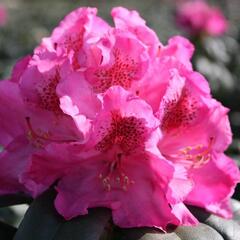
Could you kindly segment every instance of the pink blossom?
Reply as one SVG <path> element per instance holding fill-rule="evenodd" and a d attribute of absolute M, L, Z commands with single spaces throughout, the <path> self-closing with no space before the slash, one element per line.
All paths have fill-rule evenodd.
<path fill-rule="evenodd" d="M 72 142 L 76 141 L 83 142 L 87 135 L 90 128 L 90 123 L 85 115 L 79 113 L 74 119 L 64 112 L 70 113 L 64 107 L 64 100 L 60 100 L 62 91 L 60 86 L 58 96 L 58 86 L 67 75 L 72 71 L 68 64 L 74 65 L 75 56 L 67 50 L 68 42 L 77 54 L 74 43 L 70 37 L 75 37 L 70 35 L 77 29 L 83 33 L 87 32 L 89 26 L 96 27 L 100 24 L 103 28 L 108 26 L 103 20 L 96 17 L 96 9 L 84 8 L 76 11 L 69 15 L 69 17 L 62 21 L 59 28 L 56 28 L 51 38 L 44 39 L 40 46 L 35 49 L 32 57 L 26 57 L 17 63 L 13 70 L 12 76 L 9 81 L 3 81 L 1 87 L 1 103 L 10 103 L 8 104 L 1 104 L 1 124 L 0 128 L 1 144 L 5 147 L 0 158 L 1 162 L 6 162 L 6 165 L 2 164 L 2 176 L 0 176 L 1 181 L 7 184 L 1 184 L 1 193 L 24 191 L 25 189 L 20 183 L 23 173 L 31 162 L 31 157 L 33 153 L 39 152 L 44 152 L 46 147 L 51 143 L 57 143 Z M 43 186 L 36 191 L 30 190 L 35 196 L 50 186 Z M 90 20 L 94 18 L 94 25 L 90 25 Z M 13 109 L 18 109 L 18 113 Z M 14 117 L 17 113 L 18 118 Z M 15 170 L 10 166 L 14 166 Z"/>
<path fill-rule="evenodd" d="M 90 124 L 84 115 L 79 116 L 79 121 L 74 123 L 71 117 L 68 115 L 61 109 L 60 94 L 58 94 L 58 86 L 68 74 L 70 74 L 69 66 L 68 62 L 63 62 L 63 60 L 57 58 L 53 60 L 32 60 L 30 64 L 23 74 L 19 85 L 23 99 L 30 113 L 33 117 L 31 120 L 32 127 L 34 127 L 34 115 L 42 115 L 41 119 L 45 119 L 43 128 L 45 133 L 51 132 L 51 139 L 55 139 L 56 142 L 59 139 L 68 141 L 83 140 L 86 136 L 89 130 Z M 65 125 L 69 127 L 59 128 L 60 125 Z"/>
<path fill-rule="evenodd" d="M 0 144 L 4 146 L 4 150 L 0 156 L 1 168 L 2 170 L 0 175 L 1 187 L 0 194 L 22 191 L 28 192 L 20 182 L 21 176 L 30 162 L 31 155 L 43 149 L 51 142 L 60 142 L 83 141 L 85 134 L 88 130 L 89 126 L 86 117 L 82 118 L 82 129 L 79 121 L 77 126 L 71 117 L 63 113 L 60 108 L 60 102 L 57 97 L 56 88 L 57 82 L 61 78 L 55 67 L 49 71 L 41 73 L 36 66 L 29 64 L 29 56 L 17 63 L 14 69 L 10 80 L 1 81 L 0 88 L 0 99 L 1 103 L 0 112 L 1 119 L 0 128 Z M 61 125 L 66 127 L 61 129 Z M 80 127 L 83 131 L 80 131 Z"/>
<path fill-rule="evenodd" d="M 75 10 L 65 17 L 65 19 L 60 22 L 59 26 L 55 28 L 50 38 L 51 43 L 58 55 L 63 56 L 68 56 L 72 65 L 73 69 L 76 70 L 80 68 L 82 64 L 82 61 L 85 61 L 86 56 L 83 51 L 84 46 L 88 38 L 97 39 L 99 38 L 111 28 L 105 21 L 100 18 L 96 16 L 97 10 L 96 8 L 80 8 Z"/>
<path fill-rule="evenodd" d="M 223 153 L 231 142 L 231 132 L 227 115 L 228 110 L 219 103 L 203 93 L 195 86 L 182 77 L 176 76 L 170 82 L 160 105 L 159 115 L 161 122 L 161 129 L 163 132 L 163 137 L 159 143 L 159 148 L 162 154 L 177 165 L 181 165 L 188 169 L 189 178 L 193 180 L 194 185 L 193 189 L 188 196 L 185 203 L 205 208 L 223 217 L 231 217 L 231 211 L 229 205 L 229 199 L 240 177 L 238 169 L 235 163 Z M 204 198 L 201 197 L 204 193 Z"/>
<path fill-rule="evenodd" d="M 159 48 L 162 44 L 159 40 L 158 37 L 155 32 L 146 25 L 146 21 L 143 19 L 141 17 L 137 11 L 129 11 L 128 9 L 121 7 L 116 7 L 112 9 L 111 13 L 116 28 L 119 29 L 127 31 L 133 34 L 136 38 L 147 46 L 150 55 L 154 57 L 157 53 Z"/>
<path fill-rule="evenodd" d="M 228 25 L 227 21 L 220 9 L 216 7 L 210 6 L 203 0 L 198 0 L 194 1 L 188 1 L 178 6 L 176 20 L 178 24 L 184 28 L 189 32 L 194 35 L 204 33 L 206 33 L 212 36 L 217 36 L 221 35 L 226 32 Z"/>
<path fill-rule="evenodd" d="M 190 83 L 194 85 L 206 96 L 210 97 L 210 90 L 209 85 L 205 78 L 200 74 L 192 70 L 190 59 L 188 59 L 191 55 L 191 51 L 183 45 L 182 46 L 182 41 L 178 41 L 178 45 L 173 42 L 175 41 L 169 41 L 172 43 L 163 47 L 161 53 L 160 51 L 159 57 L 154 60 L 151 65 L 151 68 L 141 83 L 138 87 L 138 95 L 149 103 L 152 107 L 154 112 L 158 111 L 160 103 L 165 93 L 167 87 L 171 79 L 177 76 L 187 78 Z M 180 58 L 178 54 L 185 51 L 185 55 L 182 53 Z M 179 38 L 177 36 L 176 40 Z M 151 84 L 148 83 L 151 82 Z"/>
<path fill-rule="evenodd" d="M 140 82 L 144 77 L 149 68 L 149 62 L 153 60 L 158 53 L 160 43 L 155 33 L 145 25 L 145 21 L 134 11 L 129 11 L 123 8 L 113 8 L 112 13 L 116 27 L 112 28 L 97 20 L 104 30 L 97 36 L 89 32 L 87 40 L 85 40 L 78 58 L 79 62 L 82 67 L 69 76 L 62 82 L 58 88 L 58 92 L 61 96 L 61 107 L 65 112 L 76 119 L 79 113 L 85 114 L 88 118 L 92 118 L 99 108 L 99 104 L 95 96 L 96 95 L 105 91 L 110 87 L 114 85 L 119 85 L 135 93 L 138 93 Z M 128 14 L 132 16 L 132 22 L 127 21 Z M 74 52 L 73 45 L 68 45 Z M 87 101 L 91 106 L 86 106 L 85 101 Z M 85 93 L 80 95 L 79 92 Z"/>
<path fill-rule="evenodd" d="M 62 177 L 57 187 L 58 193 L 55 203 L 58 212 L 67 219 L 87 213 L 87 209 L 93 207 L 106 207 L 111 208 L 115 224 L 122 227 L 145 226 L 153 226 L 163 229 L 169 224 L 197 224 L 196 220 L 182 203 L 183 200 L 192 188 L 191 183 L 184 176 L 184 169 L 180 168 L 175 172 L 173 166 L 163 158 L 157 148 L 157 144 L 160 134 L 158 127 L 159 122 L 154 116 L 150 106 L 142 100 L 119 87 L 112 87 L 106 91 L 103 97 L 103 107 L 94 121 L 91 136 L 88 143 L 84 146 L 80 145 L 53 145 L 47 154 L 34 155 L 32 165 L 24 177 L 28 187 L 36 189 L 44 185 L 53 183 L 57 178 Z M 177 193 L 173 190 L 180 184 L 187 187 Z M 149 214 L 141 214 L 140 207 L 145 209 Z M 74 163 L 74 169 L 69 165 Z M 60 155 L 56 157 L 56 150 Z M 172 181 L 169 188 L 168 181 Z"/>
<path fill-rule="evenodd" d="M 95 92 L 99 93 L 114 85 L 119 85 L 135 93 L 136 93 L 139 85 L 139 81 L 143 79 L 149 68 L 149 62 L 156 58 L 159 51 L 159 47 L 162 45 L 154 32 L 146 26 L 145 22 L 136 11 L 130 11 L 121 7 L 117 7 L 112 9 L 112 16 L 116 27 L 110 30 L 97 41 L 88 41 L 89 45 L 84 47 L 88 57 L 87 66 L 85 76 L 92 86 Z"/>
<path fill-rule="evenodd" d="M 7 22 L 7 18 L 8 16 L 6 8 L 2 5 L 0 5 L 0 27 L 4 26 L 4 24 L 5 26 Z"/>
<path fill-rule="evenodd" d="M 98 43 L 100 44 L 94 47 L 103 53 L 100 55 L 101 59 L 98 64 L 94 63 L 94 67 L 90 66 L 86 72 L 86 78 L 91 84 L 95 92 L 100 93 L 106 91 L 110 87 L 115 85 L 119 85 L 127 89 L 134 88 L 138 81 L 142 79 L 147 69 L 148 63 L 150 59 L 149 55 L 147 54 L 147 50 L 138 39 L 134 39 L 127 31 L 126 33 L 121 31 L 115 30 L 109 34 Z M 98 51 L 95 48 L 94 51 Z M 132 49 L 129 51 L 127 50 Z"/>
<path fill-rule="evenodd" d="M 44 39 L 31 56 L 25 57 L 16 64 L 10 79 L 0 82 L 0 143 L 5 149 L 0 155 L 1 170 L 0 175 L 0 194 L 20 191 L 24 191 L 35 197 L 55 183 L 58 193 L 55 203 L 57 211 L 67 219 L 86 214 L 91 207 L 106 207 L 111 209 L 114 223 L 121 227 L 153 226 L 165 230 L 168 224 L 181 225 L 195 225 L 197 221 L 187 208 L 184 203 L 201 207 L 225 217 L 231 216 L 228 201 L 239 178 L 239 172 L 233 161 L 223 153 L 231 142 L 231 132 L 227 116 L 227 109 L 211 97 L 208 83 L 202 75 L 192 69 L 191 59 L 194 49 L 193 45 L 185 38 L 178 36 L 171 38 L 165 46 L 161 43 L 153 30 L 147 27 L 145 22 L 137 12 L 118 7 L 112 10 L 112 15 L 115 26 L 111 27 L 97 15 L 96 8 L 79 8 L 68 15 L 53 32 L 51 36 Z M 203 192 L 207 194 L 207 198 L 202 199 Z M 142 207 L 147 214 L 141 212 Z"/>

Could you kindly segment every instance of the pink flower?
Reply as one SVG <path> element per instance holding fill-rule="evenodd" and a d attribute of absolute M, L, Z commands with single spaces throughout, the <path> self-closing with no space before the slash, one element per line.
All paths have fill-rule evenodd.
<path fill-rule="evenodd" d="M 228 110 L 219 103 L 200 91 L 200 89 L 185 78 L 175 74 L 169 83 L 160 105 L 159 112 L 161 130 L 163 131 L 163 137 L 159 142 L 159 149 L 165 158 L 173 162 L 174 164 L 184 166 L 188 171 L 188 175 L 194 184 L 193 190 L 189 194 L 187 198 L 184 202 L 191 205 L 202 207 L 219 215 L 228 218 L 232 215 L 229 204 L 229 199 L 232 194 L 235 187 L 240 178 L 239 171 L 235 163 L 223 153 L 231 142 L 231 132 L 227 115 Z M 203 193 L 205 197 L 202 199 Z"/>
<path fill-rule="evenodd" d="M 81 66 L 86 57 L 83 51 L 84 46 L 89 38 L 95 38 L 96 40 L 99 38 L 111 28 L 105 21 L 100 18 L 96 16 L 97 10 L 96 8 L 80 8 L 75 10 L 65 17 L 65 19 L 61 21 L 58 27 L 54 29 L 53 33 L 49 39 L 53 47 L 59 56 L 67 56 L 70 60 L 71 63 L 74 70 L 78 70 Z M 47 41 L 47 39 L 44 40 Z"/>
<path fill-rule="evenodd" d="M 138 40 L 146 45 L 150 54 L 153 58 L 157 53 L 160 48 L 158 47 L 162 45 L 159 40 L 158 37 L 154 31 L 147 26 L 145 20 L 141 18 L 141 17 L 138 12 L 134 11 L 129 11 L 128 9 L 121 7 L 116 7 L 112 9 L 111 13 L 116 28 L 119 29 L 127 31 L 133 34 Z"/>
<path fill-rule="evenodd" d="M 157 148 L 157 143 L 160 137 L 158 126 L 159 122 L 154 116 L 151 107 L 142 100 L 119 87 L 111 87 L 103 96 L 103 107 L 94 121 L 91 136 L 88 143 L 84 146 L 80 145 L 53 145 L 47 154 L 34 155 L 32 165 L 24 177 L 28 187 L 34 184 L 35 189 L 42 185 L 49 185 L 61 176 L 61 179 L 57 187 L 58 193 L 55 203 L 58 212 L 67 219 L 87 213 L 87 209 L 93 207 L 107 207 L 112 209 L 113 220 L 119 227 L 153 226 L 163 229 L 169 224 L 197 224 L 196 220 L 181 202 L 192 188 L 191 183 L 184 176 L 184 168 L 179 168 L 175 172 L 172 165 L 163 158 Z M 175 193 L 175 188 L 180 185 L 188 187 Z M 140 214 L 139 207 L 146 209 L 148 214 Z M 69 166 L 74 163 L 74 168 Z M 62 154 L 64 147 L 66 151 Z M 171 182 L 170 187 L 167 182 Z M 56 155 L 58 151 L 60 155 Z"/>
<path fill-rule="evenodd" d="M 87 57 L 87 68 L 85 74 L 86 79 L 90 82 L 95 92 L 99 93 L 103 92 L 113 85 L 119 85 L 135 93 L 139 85 L 139 81 L 143 79 L 149 67 L 149 62 L 156 58 L 161 44 L 153 30 L 147 27 L 144 20 L 139 15 L 136 11 L 130 11 L 123 8 L 119 7 L 112 10 L 112 16 L 116 27 L 110 30 L 96 41 L 88 41 L 89 45 L 84 47 Z"/>
<path fill-rule="evenodd" d="M 5 7 L 1 5 L 0 6 L 0 27 L 1 27 L 5 25 L 6 25 L 7 21 L 7 16 L 8 18 L 7 14 L 7 11 Z"/>
<path fill-rule="evenodd" d="M 152 106 L 154 112 L 158 111 L 160 104 L 170 80 L 177 74 L 183 77 L 188 79 L 191 84 L 196 85 L 203 94 L 210 97 L 210 89 L 208 83 L 204 77 L 197 72 L 193 71 L 190 60 L 192 49 L 188 47 L 186 48 L 187 45 L 181 43 L 188 43 L 188 41 L 183 38 L 176 37 L 172 39 L 171 38 L 168 45 L 163 47 L 158 57 L 152 62 L 150 71 L 147 74 L 138 87 L 138 95 L 146 101 Z M 184 52 L 184 54 L 180 53 Z M 151 84 L 148 83 L 151 82 Z"/>
<path fill-rule="evenodd" d="M 64 141 L 77 141 L 75 140 L 83 141 L 87 136 L 90 126 L 90 124 L 85 115 L 79 114 L 77 122 L 73 122 L 73 119 L 61 109 L 61 92 L 58 88 L 71 72 L 68 61 L 58 57 L 54 54 L 47 51 L 44 54 L 46 59 L 37 59 L 37 54 L 34 55 L 29 65 L 22 75 L 19 85 L 21 93 L 26 105 L 29 110 L 30 114 L 43 116 L 40 118 L 45 119 L 43 128 L 45 132 L 51 132 L 51 139 L 55 139 L 55 141 Z M 65 125 L 69 127 L 59 128 L 60 125 Z M 34 127 L 34 121 L 31 121 L 32 127 Z"/>
<path fill-rule="evenodd" d="M 144 21 L 137 12 L 118 7 L 112 10 L 112 15 L 115 26 L 111 27 L 103 20 L 96 16 L 97 10 L 93 8 L 79 8 L 68 15 L 53 32 L 51 36 L 44 39 L 31 56 L 25 57 L 16 64 L 9 80 L 0 82 L 0 143 L 5 149 L 0 155 L 1 170 L 0 175 L 0 194 L 24 191 L 35 197 L 55 183 L 58 194 L 55 201 L 56 210 L 67 219 L 86 214 L 91 207 L 106 207 L 111 209 L 114 223 L 121 227 L 131 227 L 152 226 L 165 230 L 169 224 L 180 225 L 193 225 L 198 222 L 186 207 L 185 203 L 202 207 L 227 218 L 231 213 L 227 203 L 239 178 L 239 172 L 233 161 L 223 154 L 231 141 L 231 132 L 227 116 L 227 109 L 211 97 L 208 82 L 198 73 L 192 70 L 191 58 L 194 50 L 193 45 L 185 38 L 178 36 L 171 38 L 165 46 L 159 41 L 154 31 L 147 27 Z M 206 198 L 202 199 L 203 192 L 207 194 Z M 141 212 L 142 207 L 147 214 Z"/>
<path fill-rule="evenodd" d="M 28 56 L 18 62 L 14 68 L 10 80 L 1 82 L 1 108 L 0 143 L 4 146 L 4 150 L 1 154 L 0 160 L 2 164 L 1 187 L 1 193 L 15 192 L 20 191 L 27 191 L 20 182 L 24 171 L 31 162 L 31 157 L 33 153 L 44 151 L 50 143 L 61 143 L 78 141 L 84 142 L 90 128 L 90 123 L 86 116 L 78 112 L 77 116 L 73 119 L 69 114 L 65 107 L 67 102 L 60 99 L 62 91 L 60 86 L 58 94 L 58 87 L 68 74 L 72 71 L 68 64 L 74 65 L 75 57 L 72 53 L 67 51 L 69 43 L 75 52 L 80 49 L 75 48 L 72 34 L 77 28 L 85 36 L 88 29 L 88 24 L 95 28 L 98 24 L 104 27 L 108 25 L 95 16 L 97 9 L 83 8 L 74 12 L 61 23 L 61 27 L 56 28 L 51 38 L 44 39 L 40 46 L 35 49 L 33 57 Z M 36 191 L 30 190 L 35 197 L 49 186 L 43 186 Z M 92 18 L 94 18 L 94 25 L 89 24 Z M 16 120 L 15 114 L 19 117 Z M 18 109 L 18 113 L 13 109 Z"/>
<path fill-rule="evenodd" d="M 142 79 L 147 69 L 148 63 L 150 58 L 147 52 L 147 48 L 137 39 L 134 38 L 127 32 L 115 30 L 111 32 L 96 45 L 94 51 L 100 51 L 103 53 L 98 57 L 101 57 L 100 61 L 89 67 L 86 72 L 86 78 L 92 85 L 93 89 L 96 93 L 100 93 L 106 91 L 110 87 L 115 85 L 119 85 L 127 89 L 134 88 L 138 81 Z"/>
<path fill-rule="evenodd" d="M 204 33 L 206 33 L 213 36 L 217 36 L 221 35 L 226 32 L 228 26 L 227 21 L 219 8 L 210 6 L 203 0 L 197 0 L 195 1 L 188 1 L 178 6 L 176 20 L 178 25 L 182 26 L 184 28 L 189 32 L 194 35 Z"/>
<path fill-rule="evenodd" d="M 85 114 L 91 120 L 98 111 L 99 105 L 96 95 L 105 91 L 110 87 L 114 85 L 119 85 L 137 94 L 139 89 L 139 86 L 149 68 L 149 63 L 158 55 L 160 43 L 155 33 L 145 25 L 145 21 L 134 11 L 129 11 L 123 8 L 113 8 L 112 14 L 116 27 L 114 28 L 101 24 L 103 31 L 100 31 L 98 37 L 89 31 L 88 36 L 81 48 L 81 52 L 78 56 L 79 64 L 82 66 L 78 69 L 73 69 L 74 73 L 70 74 L 63 82 L 59 84 L 58 91 L 60 97 L 61 107 L 64 112 L 76 119 L 79 113 Z M 103 23 L 96 16 L 91 23 L 93 26 L 96 17 L 98 24 Z M 127 18 L 128 14 L 132 16 L 132 22 L 130 23 Z M 72 45 L 68 46 L 74 53 L 75 51 Z M 49 47 L 49 41 L 45 41 L 45 46 Z M 85 105 L 86 100 L 90 105 Z M 84 10 L 78 10 L 75 12 L 81 12 Z M 38 51 L 42 51 L 41 47 Z M 79 94 L 80 90 L 83 94 Z M 71 14 L 66 19 L 70 18 Z M 62 24 L 60 24 L 60 30 Z"/>
<path fill-rule="evenodd" d="M 33 65 L 29 62 L 30 58 L 26 57 L 16 64 L 10 80 L 1 81 L 0 86 L 0 100 L 1 104 L 0 109 L 1 122 L 0 127 L 0 144 L 4 146 L 4 150 L 0 156 L 1 168 L 2 170 L 0 176 L 1 187 L 0 194 L 22 191 L 28 192 L 20 182 L 21 176 L 28 164 L 30 164 L 31 155 L 43 149 L 49 144 L 53 142 L 61 142 L 84 141 L 85 134 L 89 131 L 90 125 L 85 116 L 75 124 L 72 118 L 60 110 L 60 103 L 56 91 L 57 83 L 62 79 L 58 70 L 59 64 L 44 73 L 39 71 L 37 66 Z M 44 63 L 39 62 L 39 67 Z M 58 126 L 66 126 L 63 128 Z"/>

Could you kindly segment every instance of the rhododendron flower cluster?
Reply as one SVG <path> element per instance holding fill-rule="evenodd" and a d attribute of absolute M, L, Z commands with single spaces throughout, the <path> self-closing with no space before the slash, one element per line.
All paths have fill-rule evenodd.
<path fill-rule="evenodd" d="M 177 8 L 176 19 L 177 24 L 182 27 L 191 34 L 196 35 L 203 34 L 207 34 L 211 36 L 218 36 L 223 34 L 227 31 L 228 25 L 227 21 L 221 10 L 217 7 L 208 5 L 204 0 L 187 0 L 186 2 L 179 4 Z"/>
<path fill-rule="evenodd" d="M 68 15 L 53 32 L 51 36 L 43 39 L 31 56 L 26 56 L 16 64 L 9 79 L 0 82 L 0 142 L 4 149 L 0 156 L 0 194 L 23 192 L 36 197 L 54 184 L 57 191 L 55 206 L 58 212 L 67 220 L 77 216 L 87 214 L 89 207 L 106 207 L 111 209 L 114 223 L 121 227 L 154 226 L 164 231 L 169 224 L 180 225 L 197 225 L 197 220 L 189 211 L 186 204 L 202 207 L 223 217 L 230 218 L 232 214 L 229 205 L 229 200 L 239 179 L 239 171 L 233 160 L 223 154 L 232 138 L 227 114 L 228 110 L 211 97 L 208 83 L 202 75 L 192 69 L 191 59 L 194 49 L 193 45 L 185 38 L 178 36 L 171 38 L 166 45 L 162 44 L 153 30 L 146 26 L 145 22 L 136 11 L 130 11 L 119 6 L 111 11 L 114 23 L 114 28 L 97 16 L 97 10 L 93 8 L 79 8 Z"/>

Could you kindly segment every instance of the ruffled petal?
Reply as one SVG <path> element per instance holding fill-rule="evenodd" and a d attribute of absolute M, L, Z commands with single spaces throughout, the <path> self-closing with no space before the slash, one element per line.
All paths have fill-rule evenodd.
<path fill-rule="evenodd" d="M 0 163 L 1 167 L 0 176 L 0 194 L 6 194 L 27 191 L 24 186 L 20 183 L 19 179 L 21 175 L 24 171 L 29 160 L 29 158 L 32 152 L 33 152 L 33 148 L 29 143 L 25 136 L 20 136 L 15 138 L 12 142 L 7 145 L 3 152 L 1 152 L 0 157 Z"/>
<path fill-rule="evenodd" d="M 167 197 L 170 204 L 176 204 L 176 205 L 182 202 L 186 199 L 188 195 L 192 190 L 194 186 L 194 182 L 190 179 L 188 175 L 188 171 L 185 167 L 181 165 L 176 163 L 175 165 L 174 163 L 174 173 L 173 177 L 169 183 L 168 188 Z"/>
<path fill-rule="evenodd" d="M 48 145 L 45 149 L 34 154 L 32 156 L 28 163 L 24 172 L 21 176 L 21 181 L 29 191 L 33 197 L 36 197 L 52 185 L 56 181 L 61 177 L 68 173 L 72 166 L 78 162 L 73 156 L 72 153 L 75 148 L 70 145 L 66 144 L 55 144 L 53 143 Z"/>
<path fill-rule="evenodd" d="M 141 18 L 137 11 L 129 11 L 128 9 L 121 7 L 116 7 L 112 9 L 111 14 L 112 15 L 115 26 L 117 29 L 121 29 L 132 33 L 133 34 L 149 48 L 149 52 L 150 56 L 156 56 L 158 52 L 159 47 L 161 44 L 156 34 L 153 30 L 146 26 L 146 24 L 145 20 Z"/>
<path fill-rule="evenodd" d="M 211 162 L 210 160 L 207 164 L 200 168 L 192 169 L 191 172 L 191 176 L 195 184 L 192 192 L 188 196 L 185 202 L 190 205 L 194 205 L 205 208 L 214 213 L 227 218 L 231 217 L 231 212 L 228 204 L 228 200 L 231 196 L 237 183 L 240 179 L 239 171 L 237 166 L 232 159 L 223 154 L 214 154 Z"/>
<path fill-rule="evenodd" d="M 75 73 L 70 74 L 58 85 L 57 90 L 57 92 L 60 97 L 60 106 L 63 111 L 73 117 L 82 114 L 91 119 L 93 119 L 101 107 L 101 103 L 97 97 L 93 92 L 90 85 L 86 82 L 82 74 L 77 72 Z"/>
<path fill-rule="evenodd" d="M 171 205 L 172 209 L 172 213 L 179 219 L 180 223 L 180 225 L 189 226 L 193 226 L 198 224 L 199 223 L 197 219 L 194 216 L 187 208 L 184 204 L 185 203 L 180 202 L 179 203 Z"/>
<path fill-rule="evenodd" d="M 23 73 L 27 67 L 31 58 L 32 57 L 28 55 L 28 56 L 25 57 L 19 60 L 15 65 L 12 72 L 11 77 L 11 81 L 14 82 L 19 83 L 21 79 L 21 77 Z"/>
<path fill-rule="evenodd" d="M 13 138 L 19 135 L 23 134 L 24 129 L 25 125 L 25 117 L 24 119 L 25 110 L 21 96 L 19 90 L 18 85 L 12 82 L 5 80 L 0 82 L 0 120 L 1 118 L 0 125 L 0 144 L 4 146 L 5 146 L 13 140 Z M 15 117 L 18 116 L 17 118 Z"/>
<path fill-rule="evenodd" d="M 192 69 L 191 58 L 193 54 L 194 50 L 194 47 L 192 43 L 187 39 L 183 37 L 179 36 L 174 36 L 168 40 L 168 45 L 165 46 L 160 49 L 160 53 L 159 55 L 161 58 L 166 57 L 170 57 L 168 56 L 174 57 L 177 59 L 190 70 Z"/>
<path fill-rule="evenodd" d="M 55 203 L 58 212 L 67 219 L 80 215 L 87 214 L 87 209 L 93 207 L 106 207 L 112 209 L 114 223 L 121 227 L 131 227 L 154 226 L 161 229 L 166 229 L 167 224 L 179 224 L 179 220 L 173 214 L 164 193 L 164 185 L 171 175 L 172 167 L 165 162 L 158 158 L 144 159 L 139 154 L 137 162 L 129 159 L 122 166 L 126 177 L 128 177 L 129 184 L 127 189 L 121 189 L 121 185 L 111 183 L 113 188 L 105 189 L 101 178 L 99 178 L 100 169 L 105 166 L 97 159 L 86 162 L 72 173 L 62 179 L 57 187 L 58 193 Z M 159 170 L 161 169 L 164 180 L 158 177 L 160 176 L 155 171 L 156 165 Z"/>

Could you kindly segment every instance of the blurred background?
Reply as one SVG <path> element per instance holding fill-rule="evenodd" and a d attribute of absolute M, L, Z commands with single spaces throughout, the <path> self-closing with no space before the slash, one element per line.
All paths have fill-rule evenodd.
<path fill-rule="evenodd" d="M 161 42 L 166 43 L 169 37 L 179 34 L 187 37 L 195 44 L 196 48 L 195 54 L 193 58 L 194 68 L 201 72 L 208 80 L 211 86 L 213 95 L 230 109 L 230 119 L 234 137 L 233 142 L 228 152 L 240 165 L 240 13 L 240 0 L 218 0 L 206 1 L 210 4 L 216 6 L 221 9 L 229 24 L 226 33 L 219 36 L 211 36 L 211 34 L 202 34 L 193 35 L 186 31 L 175 22 L 176 8 L 184 0 L 149 0 L 145 1 L 133 0 L 100 0 L 29 0 L 0 0 L 0 80 L 8 77 L 15 62 L 24 55 L 31 54 L 33 50 L 40 42 L 42 37 L 49 36 L 52 30 L 65 15 L 75 8 L 82 6 L 94 6 L 98 8 L 100 16 L 111 22 L 110 11 L 113 6 L 122 6 L 139 11 L 141 15 L 147 22 L 147 24 L 157 32 Z M 27 206 L 25 205 L 20 207 L 6 208 L 0 208 L 0 220 L 3 219 L 17 226 L 21 217 Z"/>

